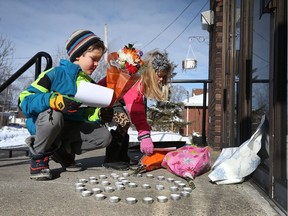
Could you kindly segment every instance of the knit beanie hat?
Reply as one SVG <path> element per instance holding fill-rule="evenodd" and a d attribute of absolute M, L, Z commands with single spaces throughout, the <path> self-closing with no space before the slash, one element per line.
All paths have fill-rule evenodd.
<path fill-rule="evenodd" d="M 72 34 L 68 39 L 65 46 L 67 51 L 68 56 L 70 57 L 70 61 L 73 62 L 75 61 L 76 57 L 78 57 L 82 55 L 89 47 L 90 46 L 98 41 L 100 41 L 102 40 L 98 37 L 92 32 L 88 30 L 78 30 L 73 33 Z"/>

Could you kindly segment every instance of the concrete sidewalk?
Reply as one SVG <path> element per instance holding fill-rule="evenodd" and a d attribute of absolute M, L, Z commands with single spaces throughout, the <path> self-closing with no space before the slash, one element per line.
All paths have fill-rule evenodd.
<path fill-rule="evenodd" d="M 104 149 L 87 152 L 77 157 L 77 161 L 83 163 L 85 170 L 73 173 L 63 171 L 60 165 L 52 161 L 50 163 L 50 167 L 53 171 L 54 179 L 50 181 L 34 181 L 29 179 L 29 158 L 25 156 L 10 158 L 0 158 L 0 210 L 0 215 L 7 216 L 21 215 L 38 216 L 53 216 L 57 215 L 66 216 L 95 216 L 119 216 L 133 216 L 137 215 L 144 216 L 162 216 L 219 215 L 246 215 L 252 216 L 254 215 L 269 216 L 280 215 L 265 195 L 256 189 L 250 181 L 241 184 L 229 185 L 217 185 L 209 182 L 208 172 L 196 178 L 195 181 L 196 189 L 192 191 L 189 197 L 183 197 L 179 200 L 171 200 L 170 195 L 172 192 L 168 189 L 175 184 L 167 181 L 169 177 L 186 182 L 182 179 L 170 173 L 164 169 L 155 170 L 148 173 L 153 174 L 154 178 L 150 179 L 144 174 L 140 177 L 130 176 L 126 178 L 131 182 L 137 183 L 138 187 L 134 188 L 129 188 L 127 184 L 125 190 L 116 190 L 113 192 L 103 192 L 107 198 L 98 202 L 94 195 L 87 197 L 82 197 L 80 192 L 75 192 L 75 184 L 80 179 L 89 179 L 89 177 L 94 176 L 98 178 L 102 174 L 108 177 L 106 180 L 114 186 L 116 180 L 111 177 L 111 172 L 120 175 L 128 171 L 117 171 L 105 169 L 101 166 L 104 156 Z M 146 196 L 151 196 L 155 201 L 151 204 L 146 204 L 141 201 Z M 169 198 L 165 204 L 157 201 L 158 195 L 163 195 Z M 139 201 L 134 204 L 129 204 L 125 201 L 127 197 L 134 197 Z M 105 188 L 101 184 L 92 185 L 86 182 L 85 189 L 91 189 L 95 187 Z M 117 203 L 111 203 L 108 199 L 112 196 L 118 196 L 121 200 Z M 151 184 L 151 189 L 144 189 L 140 186 L 145 183 Z M 166 188 L 163 190 L 156 190 L 155 185 L 162 184 Z M 217 156 L 218 152 L 212 152 L 212 160 Z M 166 180 L 159 180 L 158 176 L 164 176 Z"/>

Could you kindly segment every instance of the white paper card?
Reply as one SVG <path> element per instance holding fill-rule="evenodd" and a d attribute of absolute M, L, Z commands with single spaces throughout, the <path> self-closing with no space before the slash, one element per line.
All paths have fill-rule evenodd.
<path fill-rule="evenodd" d="M 81 101 L 83 105 L 85 105 L 93 107 L 107 107 L 111 102 L 113 95 L 114 90 L 109 88 L 98 85 L 93 83 L 85 82 L 80 82 L 76 93 L 75 98 Z"/>

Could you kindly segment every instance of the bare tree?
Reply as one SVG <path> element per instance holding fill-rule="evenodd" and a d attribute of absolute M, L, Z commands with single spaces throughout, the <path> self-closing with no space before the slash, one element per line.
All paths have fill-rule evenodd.
<path fill-rule="evenodd" d="M 56 53 L 53 57 L 53 67 L 58 66 L 60 62 L 61 59 L 67 59 L 67 60 L 69 59 L 67 53 L 65 49 L 58 47 L 56 51 Z"/>
<path fill-rule="evenodd" d="M 174 85 L 176 86 L 171 86 L 170 91 L 170 101 L 176 103 L 182 102 L 183 100 L 187 98 L 188 95 L 186 94 L 189 94 L 187 90 L 182 86 L 178 85 Z"/>
<path fill-rule="evenodd" d="M 7 78 L 11 72 L 12 70 L 12 62 L 14 51 L 14 46 L 12 42 L 6 38 L 1 34 L 0 37 L 0 75 L 1 73 L 0 81 L 1 81 L 0 83 L 3 83 Z"/>
<path fill-rule="evenodd" d="M 0 75 L 1 73 L 0 80 L 0 85 L 4 83 L 9 77 L 11 73 L 12 69 L 12 62 L 14 51 L 14 46 L 12 42 L 6 38 L 1 34 L 0 37 Z M 1 116 L 0 123 L 2 127 L 4 123 L 4 113 L 5 111 L 10 109 L 12 99 L 10 97 L 9 88 L 8 86 L 0 95 Z"/>
<path fill-rule="evenodd" d="M 12 42 L 7 38 L 6 38 L 2 35 L 0 35 L 0 75 L 1 73 L 0 80 L 0 85 L 2 84 L 11 77 L 14 72 L 15 72 L 13 66 L 13 57 L 15 50 L 13 42 Z M 32 78 L 23 77 L 23 75 L 22 75 L 13 83 L 6 88 L 0 95 L 0 105 L 2 106 L 2 110 L 8 111 L 12 109 L 16 109 L 18 101 L 18 97 L 20 92 L 31 83 Z"/>

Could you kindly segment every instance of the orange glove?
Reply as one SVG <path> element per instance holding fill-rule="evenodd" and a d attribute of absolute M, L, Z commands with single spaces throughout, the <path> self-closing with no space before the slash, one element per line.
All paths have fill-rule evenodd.
<path fill-rule="evenodd" d="M 79 107 L 80 107 L 81 103 L 80 101 L 74 98 L 70 97 L 66 95 L 63 95 L 58 92 L 55 92 L 51 94 L 50 99 L 50 107 L 54 110 L 60 111 L 64 113 L 69 113 L 76 112 Z"/>

